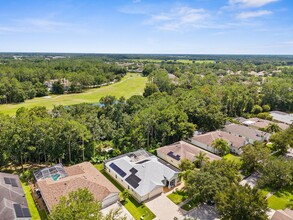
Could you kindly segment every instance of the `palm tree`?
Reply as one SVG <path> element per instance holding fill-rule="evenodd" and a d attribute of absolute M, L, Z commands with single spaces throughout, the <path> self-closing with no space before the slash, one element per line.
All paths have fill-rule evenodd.
<path fill-rule="evenodd" d="M 275 133 L 281 131 L 281 129 L 278 124 L 274 123 L 270 123 L 265 129 L 265 131 L 272 133 Z"/>
<path fill-rule="evenodd" d="M 205 153 L 201 151 L 200 151 L 198 155 L 195 156 L 195 160 L 194 163 L 197 168 L 201 168 L 204 163 L 204 162 L 208 161 L 208 158 L 206 157 L 206 153 Z"/>
<path fill-rule="evenodd" d="M 225 139 L 220 138 L 219 139 L 215 139 L 212 144 L 212 148 L 213 147 L 217 150 L 218 150 L 221 156 L 228 154 L 230 152 L 230 148 L 227 142 L 228 141 L 223 140 Z"/>

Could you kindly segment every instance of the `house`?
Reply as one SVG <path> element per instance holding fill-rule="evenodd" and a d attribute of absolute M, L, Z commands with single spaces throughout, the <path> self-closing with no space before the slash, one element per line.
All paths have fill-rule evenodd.
<path fill-rule="evenodd" d="M 67 91 L 71 85 L 71 82 L 68 80 L 64 78 L 60 79 L 54 79 L 43 82 L 45 83 L 43 84 L 47 86 L 47 89 L 50 93 L 52 90 L 54 82 L 55 83 L 60 82 L 61 84 L 62 85 L 63 85 L 65 90 Z"/>
<path fill-rule="evenodd" d="M 0 219 L 7 220 L 27 220 L 31 219 L 31 215 L 29 209 L 28 210 L 28 205 L 19 177 L 16 175 L 4 173 L 0 173 Z"/>
<path fill-rule="evenodd" d="M 271 124 L 276 123 L 268 120 L 257 118 L 249 118 L 251 119 L 247 119 L 241 122 L 244 125 L 258 129 L 262 129 L 267 127 Z M 282 123 L 277 122 L 276 124 L 283 130 L 287 129 L 289 126 L 289 125 Z"/>
<path fill-rule="evenodd" d="M 218 160 L 222 159 L 222 158 L 214 154 L 204 150 L 191 144 L 184 141 L 180 141 L 157 149 L 156 152 L 157 152 L 157 156 L 176 167 L 179 168 L 179 165 L 182 159 L 187 159 L 193 162 L 195 161 L 196 157 L 200 152 L 204 153 L 208 160 L 211 161 Z"/>
<path fill-rule="evenodd" d="M 126 189 L 128 189 L 130 193 L 138 202 L 142 202 L 149 199 L 161 194 L 163 192 L 163 188 L 166 187 L 171 188 L 177 185 L 180 180 L 179 175 L 180 171 L 176 168 L 166 163 L 155 156 L 151 154 L 144 150 L 139 150 L 134 152 L 125 154 L 111 159 L 105 162 L 105 166 L 106 172 L 110 175 L 121 185 Z"/>
<path fill-rule="evenodd" d="M 213 146 L 212 148 L 212 143 L 217 139 L 221 139 L 225 140 L 228 144 L 232 153 L 241 154 L 241 147 L 242 147 L 248 144 L 248 142 L 245 138 L 223 131 L 212 131 L 214 132 L 210 132 L 203 134 L 195 134 L 191 139 L 191 143 L 199 147 L 211 152 L 215 153 L 219 153 Z"/>
<path fill-rule="evenodd" d="M 278 111 L 271 111 L 270 114 L 273 118 L 273 120 L 280 122 L 285 123 L 289 125 L 293 123 L 293 114 L 289 114 L 284 112 Z"/>
<path fill-rule="evenodd" d="M 293 220 L 293 211 L 287 208 L 284 210 L 277 210 L 272 217 L 271 220 Z"/>
<path fill-rule="evenodd" d="M 119 190 L 102 174 L 89 162 L 84 162 L 79 164 L 68 167 L 63 167 L 62 164 L 58 164 L 52 167 L 42 169 L 34 172 L 34 176 L 36 180 L 36 184 L 40 192 L 46 206 L 49 212 L 51 211 L 54 206 L 58 204 L 62 196 L 67 196 L 69 192 L 75 191 L 81 188 L 86 188 L 93 194 L 95 199 L 101 202 L 102 208 L 104 208 L 112 204 L 117 202 L 119 198 Z"/>
<path fill-rule="evenodd" d="M 228 123 L 230 124 L 226 124 L 222 131 L 225 131 L 231 134 L 241 137 L 245 138 L 248 143 L 252 144 L 256 141 L 262 142 L 264 141 L 268 141 L 270 134 L 259 130 L 254 128 L 232 123 Z"/>

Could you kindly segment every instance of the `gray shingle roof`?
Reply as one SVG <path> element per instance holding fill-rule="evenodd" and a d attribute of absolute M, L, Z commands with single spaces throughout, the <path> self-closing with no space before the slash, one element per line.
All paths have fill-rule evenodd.
<path fill-rule="evenodd" d="M 4 173 L 0 173 L 0 219 L 10 220 L 15 219 L 21 219 L 20 217 L 16 218 L 16 213 L 14 208 L 14 204 L 18 204 L 22 207 L 20 208 L 28 209 L 28 205 L 25 196 L 24 192 L 22 188 L 21 183 L 18 176 L 16 175 Z M 15 181 L 16 185 L 7 183 L 7 179 L 13 179 Z M 5 181 L 6 178 L 6 182 Z"/>

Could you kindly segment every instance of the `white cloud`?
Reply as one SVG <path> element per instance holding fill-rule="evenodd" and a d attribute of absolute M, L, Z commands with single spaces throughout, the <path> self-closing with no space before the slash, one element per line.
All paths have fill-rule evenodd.
<path fill-rule="evenodd" d="M 233 7 L 237 7 L 250 8 L 255 8 L 264 6 L 270 3 L 276 2 L 280 0 L 229 0 L 229 5 Z"/>
<path fill-rule="evenodd" d="M 147 19 L 145 23 L 151 25 L 155 25 L 158 29 L 172 31 L 176 31 L 189 27 L 202 27 L 203 21 L 205 19 L 209 17 L 208 13 L 203 9 L 192 8 L 190 7 L 183 6 L 181 7 L 177 7 L 172 9 L 167 12 L 163 12 L 158 14 L 154 14 L 148 19 Z"/>
<path fill-rule="evenodd" d="M 71 26 L 71 25 L 67 23 L 50 20 L 44 19 L 25 19 L 21 21 L 18 22 L 23 26 L 26 27 L 32 27 L 36 29 L 36 30 L 43 31 L 55 31 L 63 28 L 67 28 Z"/>
<path fill-rule="evenodd" d="M 257 11 L 253 11 L 243 12 L 237 15 L 236 18 L 241 19 L 247 19 L 252 18 L 259 17 L 272 14 L 272 11 L 264 10 L 261 10 Z"/>

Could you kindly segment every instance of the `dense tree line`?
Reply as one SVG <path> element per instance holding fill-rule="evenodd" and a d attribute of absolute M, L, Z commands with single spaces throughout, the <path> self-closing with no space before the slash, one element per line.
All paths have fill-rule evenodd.
<path fill-rule="evenodd" d="M 44 82 L 52 79 L 57 80 L 66 79 L 70 81 L 71 85 L 68 89 L 69 92 L 80 92 L 83 88 L 95 85 L 99 85 L 121 79 L 126 72 L 126 69 L 119 66 L 113 62 L 109 63 L 104 62 L 96 58 L 83 58 L 49 59 L 49 60 L 37 58 L 23 58 L 22 60 L 0 59 L 0 104 L 7 103 L 15 103 L 22 102 L 27 99 L 44 96 L 48 94 L 48 90 Z M 56 90 L 52 91 L 58 94 L 62 94 L 62 87 L 58 86 Z"/>

